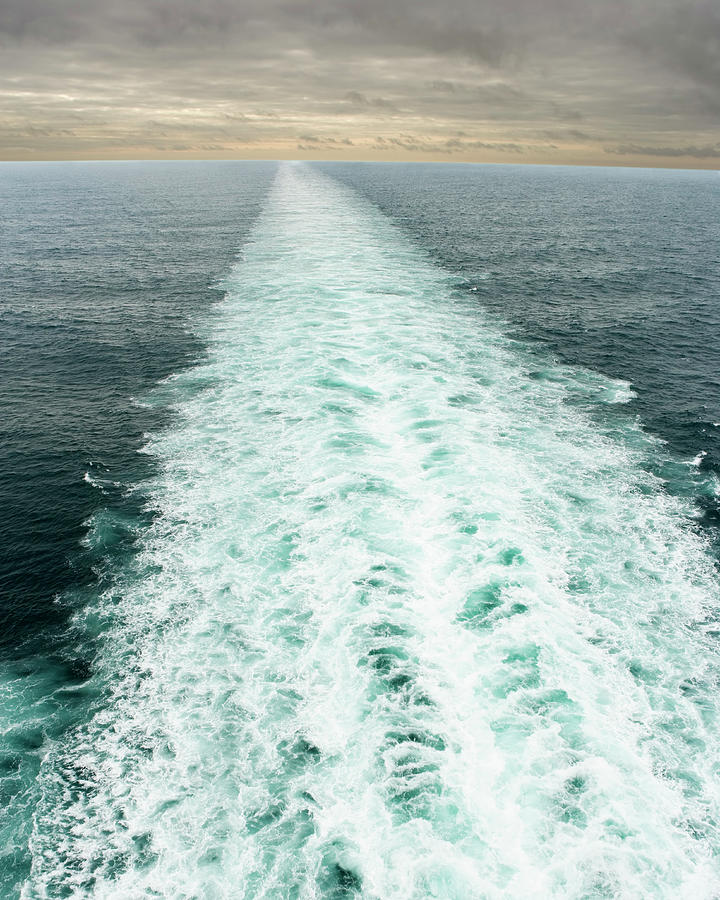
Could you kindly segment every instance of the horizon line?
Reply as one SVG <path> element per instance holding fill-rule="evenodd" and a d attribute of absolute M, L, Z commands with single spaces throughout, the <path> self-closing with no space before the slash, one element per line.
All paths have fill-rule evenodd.
<path fill-rule="evenodd" d="M 422 159 L 333 158 L 316 157 L 310 158 L 260 157 L 156 157 L 149 156 L 118 158 L 88 157 L 25 159 L 21 158 L 0 159 L 0 164 L 19 164 L 128 163 L 269 163 L 318 163 L 400 165 L 418 165 L 429 164 L 465 166 L 519 166 L 528 167 L 636 169 L 697 172 L 703 171 L 720 173 L 720 163 L 713 165 L 705 165 L 700 162 L 696 165 L 676 164 L 654 165 L 647 162 L 638 162 L 626 161 L 614 163 L 609 161 L 597 162 L 559 162 L 541 161 L 529 162 L 438 159 L 434 158 Z"/>

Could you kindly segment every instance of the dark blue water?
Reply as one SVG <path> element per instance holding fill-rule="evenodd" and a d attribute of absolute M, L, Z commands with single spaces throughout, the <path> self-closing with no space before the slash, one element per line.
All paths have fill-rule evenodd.
<path fill-rule="evenodd" d="M 132 543 L 132 532 L 122 528 L 123 513 L 134 523 L 143 499 L 125 496 L 127 486 L 141 479 L 148 459 L 136 454 L 145 433 L 158 427 L 165 411 L 140 407 L 134 402 L 154 383 L 198 357 L 204 350 L 187 321 L 221 296 L 215 283 L 231 266 L 260 207 L 274 171 L 273 164 L 68 163 L 64 164 L 3 164 L 0 168 L 0 376 L 3 391 L 0 424 L 0 597 L 0 644 L 8 653 L 21 650 L 26 640 L 43 642 L 66 615 L 67 608 L 53 601 L 70 586 L 93 585 L 100 558 L 79 548 L 89 514 L 107 504 L 117 510 L 116 527 L 108 529 L 107 542 Z"/>
<path fill-rule="evenodd" d="M 0 830 L 5 854 L 0 862 L 0 894 L 13 897 L 29 871 L 34 785 L 41 761 L 40 748 L 63 735 L 85 716 L 90 694 L 71 691 L 91 675 L 95 650 L 92 629 L 68 627 L 72 614 L 96 600 L 110 572 L 133 554 L 137 533 L 152 519 L 141 485 L 152 469 L 148 456 L 137 453 L 147 434 L 172 418 L 171 409 L 136 402 L 159 380 L 186 367 L 205 352 L 190 323 L 222 296 L 216 281 L 228 272 L 261 206 L 276 167 L 271 164 L 62 163 L 0 165 L 0 614 L 0 661 L 11 695 L 0 741 Z M 85 540 L 91 516 L 97 517 L 91 544 Z"/>

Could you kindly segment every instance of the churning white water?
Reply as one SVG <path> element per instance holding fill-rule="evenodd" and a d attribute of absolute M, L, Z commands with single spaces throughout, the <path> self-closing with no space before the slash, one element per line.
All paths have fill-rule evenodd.
<path fill-rule="evenodd" d="M 396 225 L 351 191 L 302 165 L 284 165 L 221 303 L 202 326 L 209 345 L 207 360 L 158 387 L 156 401 L 177 404 L 176 424 L 148 441 L 160 471 L 150 490 L 159 515 L 140 538 L 140 552 L 88 617 L 87 627 L 105 631 L 97 681 L 102 692 L 93 718 L 47 756 L 32 841 L 34 868 L 23 895 L 113 898 L 363 898 L 382 900 L 501 898 L 710 898 L 719 896 L 718 659 L 710 623 L 718 592 L 710 561 L 681 507 L 642 466 L 650 441 L 629 416 L 605 427 L 586 410 L 629 398 L 627 385 L 578 370 L 538 364 L 524 347 L 506 337 Z"/>

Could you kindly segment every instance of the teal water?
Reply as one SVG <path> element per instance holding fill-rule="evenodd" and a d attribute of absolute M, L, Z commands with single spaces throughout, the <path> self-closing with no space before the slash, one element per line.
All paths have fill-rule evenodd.
<path fill-rule="evenodd" d="M 629 382 L 544 357 L 505 330 L 449 272 L 361 194 L 306 165 L 281 165 L 238 261 L 223 282 L 224 299 L 190 319 L 205 353 L 137 398 L 140 409 L 172 411 L 142 445 L 147 474 L 128 490 L 142 493 L 146 506 L 131 552 L 118 557 L 91 600 L 75 609 L 68 630 L 96 648 L 90 668 L 58 689 L 49 666 L 33 678 L 4 677 L 5 718 L 39 762 L 22 785 L 15 779 L 10 825 L 31 862 L 13 888 L 21 897 L 320 898 L 668 897 L 713 898 L 719 893 L 718 575 L 693 502 L 667 490 L 657 470 L 681 480 L 687 468 L 628 411 L 634 396 Z M 99 508 L 88 524 L 86 551 L 101 550 L 117 523 L 111 508 Z M 55 717 L 67 723 L 52 734 L 45 725 Z"/>

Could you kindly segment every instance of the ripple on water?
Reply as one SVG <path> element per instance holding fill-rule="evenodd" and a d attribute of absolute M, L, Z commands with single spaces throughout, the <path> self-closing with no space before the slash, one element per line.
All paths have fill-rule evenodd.
<path fill-rule="evenodd" d="M 35 861 L 27 896 L 61 890 L 100 897 L 188 896 L 417 898 L 544 897 L 712 897 L 720 888 L 712 857 L 719 851 L 717 648 L 698 625 L 718 603 L 714 572 L 681 502 L 668 497 L 641 461 L 661 451 L 630 418 L 601 425 L 587 414 L 587 403 L 624 403 L 628 386 L 594 374 L 535 363 L 458 295 L 452 280 L 378 211 L 341 186 L 301 166 L 283 166 L 242 260 L 227 280 L 227 296 L 201 329 L 209 341 L 209 358 L 174 381 L 178 418 L 147 445 L 161 472 L 149 487 L 158 516 L 141 535 L 139 551 L 103 601 L 111 623 L 92 681 L 104 690 L 93 718 L 47 756 L 40 773 L 44 794 L 32 840 Z"/>

